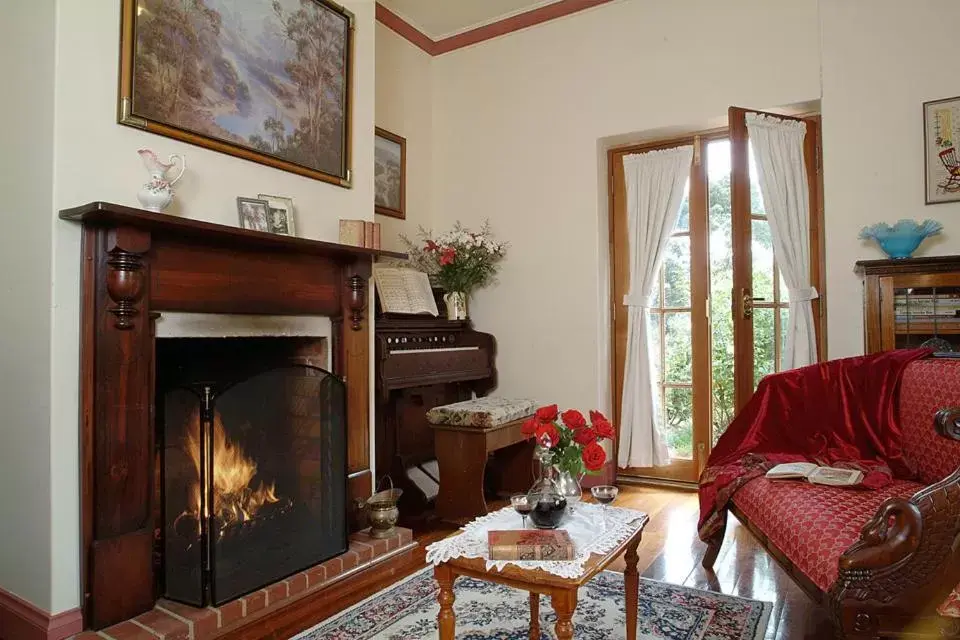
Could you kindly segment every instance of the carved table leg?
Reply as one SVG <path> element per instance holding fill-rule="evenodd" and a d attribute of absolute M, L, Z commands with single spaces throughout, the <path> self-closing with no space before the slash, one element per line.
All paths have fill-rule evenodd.
<path fill-rule="evenodd" d="M 453 586 L 455 576 L 452 570 L 445 564 L 441 564 L 435 567 L 435 578 L 439 585 L 438 601 L 440 605 L 440 610 L 438 616 L 439 640 L 455 640 L 455 614 L 453 608 L 455 597 Z"/>
<path fill-rule="evenodd" d="M 637 551 L 640 542 L 639 538 L 627 548 L 624 558 L 626 565 L 624 574 L 625 578 L 626 636 L 627 640 L 636 640 L 637 634 L 639 599 L 638 595 L 639 585 L 639 575 L 637 567 L 639 557 Z"/>
<path fill-rule="evenodd" d="M 573 640 L 574 629 L 572 618 L 577 605 L 578 594 L 576 589 L 569 589 L 554 591 L 552 595 L 552 604 L 556 614 L 557 618 L 555 629 L 557 640 Z"/>
<path fill-rule="evenodd" d="M 540 640 L 541 635 L 539 615 L 540 594 L 538 593 L 530 592 L 529 596 L 530 606 L 530 614 L 529 637 L 530 640 Z"/>

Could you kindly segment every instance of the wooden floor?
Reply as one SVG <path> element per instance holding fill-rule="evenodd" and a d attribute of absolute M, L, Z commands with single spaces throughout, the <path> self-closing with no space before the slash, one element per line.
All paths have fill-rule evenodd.
<path fill-rule="evenodd" d="M 638 566 L 645 578 L 774 603 L 766 638 L 770 640 L 819 640 L 833 638 L 833 631 L 827 612 L 814 603 L 799 589 L 745 528 L 731 516 L 723 548 L 712 573 L 706 571 L 699 565 L 705 548 L 696 535 L 698 505 L 696 492 L 662 488 L 622 486 L 616 505 L 640 510 L 650 514 L 651 520 L 645 531 L 639 551 L 640 558 Z M 452 526 L 434 525 L 414 533 L 420 543 L 415 562 L 408 574 L 425 567 L 424 548 L 432 542 L 456 531 Z M 343 603 L 345 607 L 387 586 L 398 579 L 395 575 L 373 585 L 367 590 Z M 610 569 L 623 571 L 622 561 L 617 562 Z"/>

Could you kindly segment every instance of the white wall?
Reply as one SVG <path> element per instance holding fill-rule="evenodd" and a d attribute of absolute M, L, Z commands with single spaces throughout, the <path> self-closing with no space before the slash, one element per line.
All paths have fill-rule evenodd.
<path fill-rule="evenodd" d="M 816 0 L 679 0 L 672 2 L 622 1 L 606 5 L 434 59 L 434 221 L 442 229 L 458 219 L 472 226 L 489 217 L 498 235 L 512 243 L 497 286 L 477 293 L 471 312 L 477 327 L 498 337 L 499 394 L 534 397 L 572 406 L 607 408 L 608 291 L 601 277 L 607 258 L 605 180 L 598 172 L 598 141 L 608 136 L 687 124 L 693 129 L 725 114 L 729 105 L 768 107 L 814 100 L 820 96 L 818 7 Z"/>
<path fill-rule="evenodd" d="M 0 587 L 44 608 L 50 604 L 50 348 L 50 278 L 54 100 L 55 0 L 24 0 L 6 5 L 0 23 L 0 57 L 7 94 L 0 102 L 0 121 L 6 123 L 0 136 L 0 217 L 5 231 L 0 234 L 0 294 L 4 302 L 0 318 L 0 409 L 3 413 L 0 476 Z"/>
<path fill-rule="evenodd" d="M 954 0 L 923 0 L 906 3 L 896 0 L 822 1 L 823 127 L 829 351 L 831 358 L 863 353 L 862 284 L 853 271 L 855 260 L 885 257 L 876 245 L 856 239 L 861 227 L 880 221 L 893 222 L 902 218 L 939 220 L 945 226 L 942 236 L 925 241 L 916 255 L 960 254 L 960 202 L 925 207 L 924 180 L 922 102 L 960 95 L 960 78 L 952 69 L 960 5 Z"/>
<path fill-rule="evenodd" d="M 432 153 L 432 57 L 382 24 L 376 23 L 376 125 L 406 138 L 407 167 L 406 172 L 406 220 L 400 220 L 386 216 L 377 216 L 376 220 L 382 224 L 382 248 L 401 251 L 406 248 L 397 235 L 402 233 L 411 239 L 415 238 L 419 226 L 430 228 L 432 221 L 431 209 L 432 181 L 431 169 Z"/>
<path fill-rule="evenodd" d="M 118 72 L 119 2 L 110 0 L 59 3 L 56 84 L 58 106 L 55 131 L 56 171 L 54 211 L 99 199 L 137 207 L 136 193 L 147 176 L 135 151 L 145 145 L 163 155 L 185 153 L 189 169 L 178 185 L 174 213 L 196 219 L 236 225 L 235 196 L 255 196 L 261 192 L 291 196 L 296 202 L 298 236 L 337 241 L 339 218 L 372 218 L 373 186 L 374 68 L 374 1 L 355 0 L 342 3 L 356 15 L 353 99 L 353 189 L 345 189 L 115 124 Z M 73 223 L 54 222 L 54 243 L 52 437 L 57 444 L 52 453 L 52 582 L 51 609 L 56 613 L 79 605 L 78 385 L 80 228 Z"/>

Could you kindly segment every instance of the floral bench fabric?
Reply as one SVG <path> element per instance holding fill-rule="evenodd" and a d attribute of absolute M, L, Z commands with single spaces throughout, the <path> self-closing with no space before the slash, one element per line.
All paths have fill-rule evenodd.
<path fill-rule="evenodd" d="M 538 406 L 536 401 L 528 399 L 514 399 L 495 397 L 485 397 L 436 407 L 428 411 L 426 415 L 428 421 L 432 424 L 441 424 L 490 428 L 532 415 Z"/>

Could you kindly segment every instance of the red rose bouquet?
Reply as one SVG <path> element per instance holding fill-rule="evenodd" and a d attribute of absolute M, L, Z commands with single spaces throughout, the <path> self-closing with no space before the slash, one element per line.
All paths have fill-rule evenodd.
<path fill-rule="evenodd" d="M 579 410 L 571 409 L 560 413 L 556 404 L 539 408 L 536 413 L 523 424 L 522 431 L 527 437 L 535 438 L 540 446 L 550 449 L 554 455 L 554 463 L 560 470 L 568 472 L 576 478 L 585 473 L 598 474 L 606 460 L 606 453 L 600 442 L 614 437 L 614 430 L 609 421 L 598 411 L 589 411 L 590 424 Z"/>

